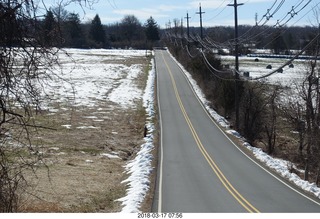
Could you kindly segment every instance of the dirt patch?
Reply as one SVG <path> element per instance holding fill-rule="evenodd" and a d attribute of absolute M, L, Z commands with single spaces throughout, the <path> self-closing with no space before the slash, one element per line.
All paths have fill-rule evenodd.
<path fill-rule="evenodd" d="M 127 178 L 124 167 L 128 160 L 132 160 L 143 142 L 144 129 L 146 117 L 142 104 L 142 100 L 137 101 L 135 108 L 125 109 L 106 99 L 104 100 L 95 100 L 95 107 L 77 106 L 72 106 L 68 103 L 54 102 L 50 105 L 58 111 L 54 112 L 41 112 L 36 116 L 35 121 L 39 125 L 56 129 L 39 129 L 33 133 L 32 144 L 37 146 L 38 152 L 42 154 L 44 163 L 39 163 L 35 174 L 31 173 L 26 175 L 30 186 L 21 201 L 20 212 L 119 212 L 122 204 L 116 200 L 126 195 L 126 185 L 120 182 Z M 140 58 L 135 58 L 131 60 L 121 61 L 127 64 L 142 64 L 146 70 L 150 60 Z M 135 82 L 139 88 L 144 88 L 147 76 L 144 71 Z"/>

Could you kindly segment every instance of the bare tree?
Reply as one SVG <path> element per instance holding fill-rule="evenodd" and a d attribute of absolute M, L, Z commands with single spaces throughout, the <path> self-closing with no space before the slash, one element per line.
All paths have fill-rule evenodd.
<path fill-rule="evenodd" d="M 319 149 L 320 139 L 319 137 L 320 131 L 319 127 L 320 123 L 320 98 L 319 75 L 319 70 L 317 67 L 317 60 L 318 54 L 316 54 L 314 60 L 310 60 L 308 64 L 305 77 L 301 85 L 296 87 L 297 91 L 297 96 L 296 100 L 289 102 L 286 112 L 287 117 L 296 130 L 299 132 L 299 157 L 303 160 L 305 168 L 305 174 L 304 179 L 309 181 L 310 172 L 319 172 L 320 161 L 319 157 L 320 147 Z M 317 47 L 320 45 L 315 45 L 313 46 Z"/>
<path fill-rule="evenodd" d="M 267 149 L 267 153 L 269 154 L 273 154 L 275 148 L 277 135 L 277 123 L 279 107 L 277 101 L 278 97 L 279 99 L 279 94 L 281 90 L 280 86 L 274 86 L 269 97 L 265 100 L 267 101 L 266 108 L 265 121 L 264 130 L 266 134 L 267 144 L 266 142 Z"/>
<path fill-rule="evenodd" d="M 18 210 L 19 204 L 19 195 L 23 192 L 27 182 L 24 175 L 26 170 L 30 170 L 35 171 L 35 165 L 41 161 L 41 156 L 36 145 L 31 144 L 30 137 L 33 129 L 44 128 L 39 126 L 32 120 L 32 116 L 36 109 L 39 109 L 41 102 L 41 88 L 42 82 L 54 76 L 50 72 L 50 68 L 58 62 L 57 49 L 49 47 L 43 44 L 43 39 L 42 35 L 43 31 L 39 17 L 44 18 L 41 14 L 41 8 L 47 7 L 38 1 L 1 0 L 0 3 L 0 212 L 14 212 Z M 89 2 L 89 0 L 72 0 L 67 3 L 75 2 L 82 4 Z M 43 10 L 44 16 L 47 10 Z"/>
<path fill-rule="evenodd" d="M 289 125 L 292 126 L 294 131 L 299 133 L 298 134 L 298 154 L 300 159 L 304 161 L 303 149 L 304 149 L 306 145 L 305 141 L 306 137 L 305 113 L 305 108 L 301 100 L 299 100 L 297 96 L 293 98 L 289 98 L 288 100 L 281 108 L 282 113 L 285 118 L 288 119 Z"/>
<path fill-rule="evenodd" d="M 306 105 L 306 121 L 307 141 L 307 145 L 306 149 L 307 155 L 306 154 L 305 173 L 305 180 L 309 180 L 309 175 L 310 165 L 312 161 L 312 150 L 316 149 L 318 140 L 319 128 L 316 119 L 318 117 L 317 114 L 319 113 L 317 108 L 315 105 L 318 101 L 318 97 L 319 79 L 315 75 L 316 71 L 315 70 L 315 62 L 311 62 L 310 69 L 309 73 L 303 84 L 304 89 L 303 92 L 303 99 Z"/>
<path fill-rule="evenodd" d="M 320 70 L 317 66 L 319 52 L 315 52 L 314 60 L 309 60 L 306 65 L 305 76 L 301 83 L 296 83 L 291 92 L 292 98 L 281 108 L 284 115 L 288 120 L 294 130 L 298 132 L 298 153 L 299 161 L 303 163 L 305 169 L 304 180 L 310 180 L 310 173 L 316 173 L 316 180 L 317 184 L 319 180 L 320 162 L 319 156 L 320 154 L 320 131 L 319 127 L 320 123 L 320 93 L 319 78 Z M 319 43 L 314 43 L 314 51 L 319 51 Z"/>
<path fill-rule="evenodd" d="M 261 133 L 263 132 L 265 121 L 265 116 L 267 103 L 266 96 L 267 87 L 264 83 L 256 82 L 251 83 L 247 81 L 244 85 L 244 89 L 241 100 L 240 105 L 240 130 L 249 142 L 253 144 L 255 140 L 261 138 Z"/>

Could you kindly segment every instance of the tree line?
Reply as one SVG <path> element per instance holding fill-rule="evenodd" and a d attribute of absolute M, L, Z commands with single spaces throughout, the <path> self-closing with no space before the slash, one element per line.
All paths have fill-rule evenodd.
<path fill-rule="evenodd" d="M 64 47 L 81 48 L 129 48 L 142 49 L 151 48 L 156 42 L 160 40 L 160 28 L 152 16 L 143 24 L 133 15 L 127 15 L 119 22 L 107 25 L 103 25 L 98 14 L 89 22 L 85 23 L 81 23 L 79 16 L 79 14 L 71 13 L 64 11 L 62 13 L 60 9 L 49 9 L 45 17 L 41 22 L 43 27 L 44 40 L 50 46 Z"/>

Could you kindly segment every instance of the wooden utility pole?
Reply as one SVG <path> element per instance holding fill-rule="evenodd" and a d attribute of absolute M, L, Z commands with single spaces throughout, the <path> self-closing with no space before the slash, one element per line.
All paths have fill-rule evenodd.
<path fill-rule="evenodd" d="M 189 20 L 191 17 L 190 18 L 187 11 L 187 17 L 185 17 L 187 20 L 187 32 L 188 40 L 190 38 L 189 25 Z"/>
<path fill-rule="evenodd" d="M 181 37 L 183 37 L 183 32 L 184 34 L 183 27 L 184 29 L 183 24 L 183 18 L 181 18 Z"/>
<path fill-rule="evenodd" d="M 235 27 L 235 104 L 236 120 L 235 124 L 237 131 L 239 128 L 239 98 L 238 89 L 239 71 L 239 54 L 238 29 L 238 17 L 237 10 L 238 6 L 244 5 L 243 4 L 243 3 L 238 4 L 237 1 L 238 0 L 234 0 L 234 4 L 228 4 L 228 6 L 232 6 L 234 7 Z"/>
<path fill-rule="evenodd" d="M 204 12 L 202 12 L 201 6 L 201 2 L 199 5 L 199 12 L 197 12 L 195 13 L 200 15 L 200 27 L 201 35 L 201 39 L 203 39 L 203 35 L 202 20 L 202 14 L 206 13 Z"/>

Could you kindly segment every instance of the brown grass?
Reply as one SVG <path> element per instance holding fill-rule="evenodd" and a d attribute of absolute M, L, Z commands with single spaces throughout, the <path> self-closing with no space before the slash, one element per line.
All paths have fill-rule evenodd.
<path fill-rule="evenodd" d="M 30 186 L 22 197 L 19 208 L 20 212 L 117 212 L 121 210 L 121 203 L 116 200 L 126 195 L 126 184 L 120 183 L 127 177 L 124 171 L 124 166 L 128 160 L 132 160 L 143 142 L 143 133 L 146 117 L 141 101 L 137 102 L 136 108 L 130 109 L 124 109 L 107 100 L 103 101 L 99 100 L 95 107 L 73 107 L 68 103 L 51 103 L 51 105 L 60 110 L 56 113 L 43 112 L 35 117 L 35 122 L 39 125 L 56 129 L 56 131 L 45 129 L 39 129 L 33 133 L 32 144 L 38 146 L 39 152 L 43 154 L 44 162 L 38 164 L 36 174 L 26 173 L 27 179 Z M 144 58 L 122 61 L 129 65 L 140 63 L 144 65 L 146 70 L 149 60 Z M 141 89 L 145 87 L 146 74 L 142 73 L 136 82 Z M 117 155 L 120 158 L 109 158 L 102 155 L 106 153 Z M 70 129 L 62 125 L 71 125 Z M 96 128 L 78 128 L 91 126 Z M 150 210 L 151 207 L 144 207 Z"/>

